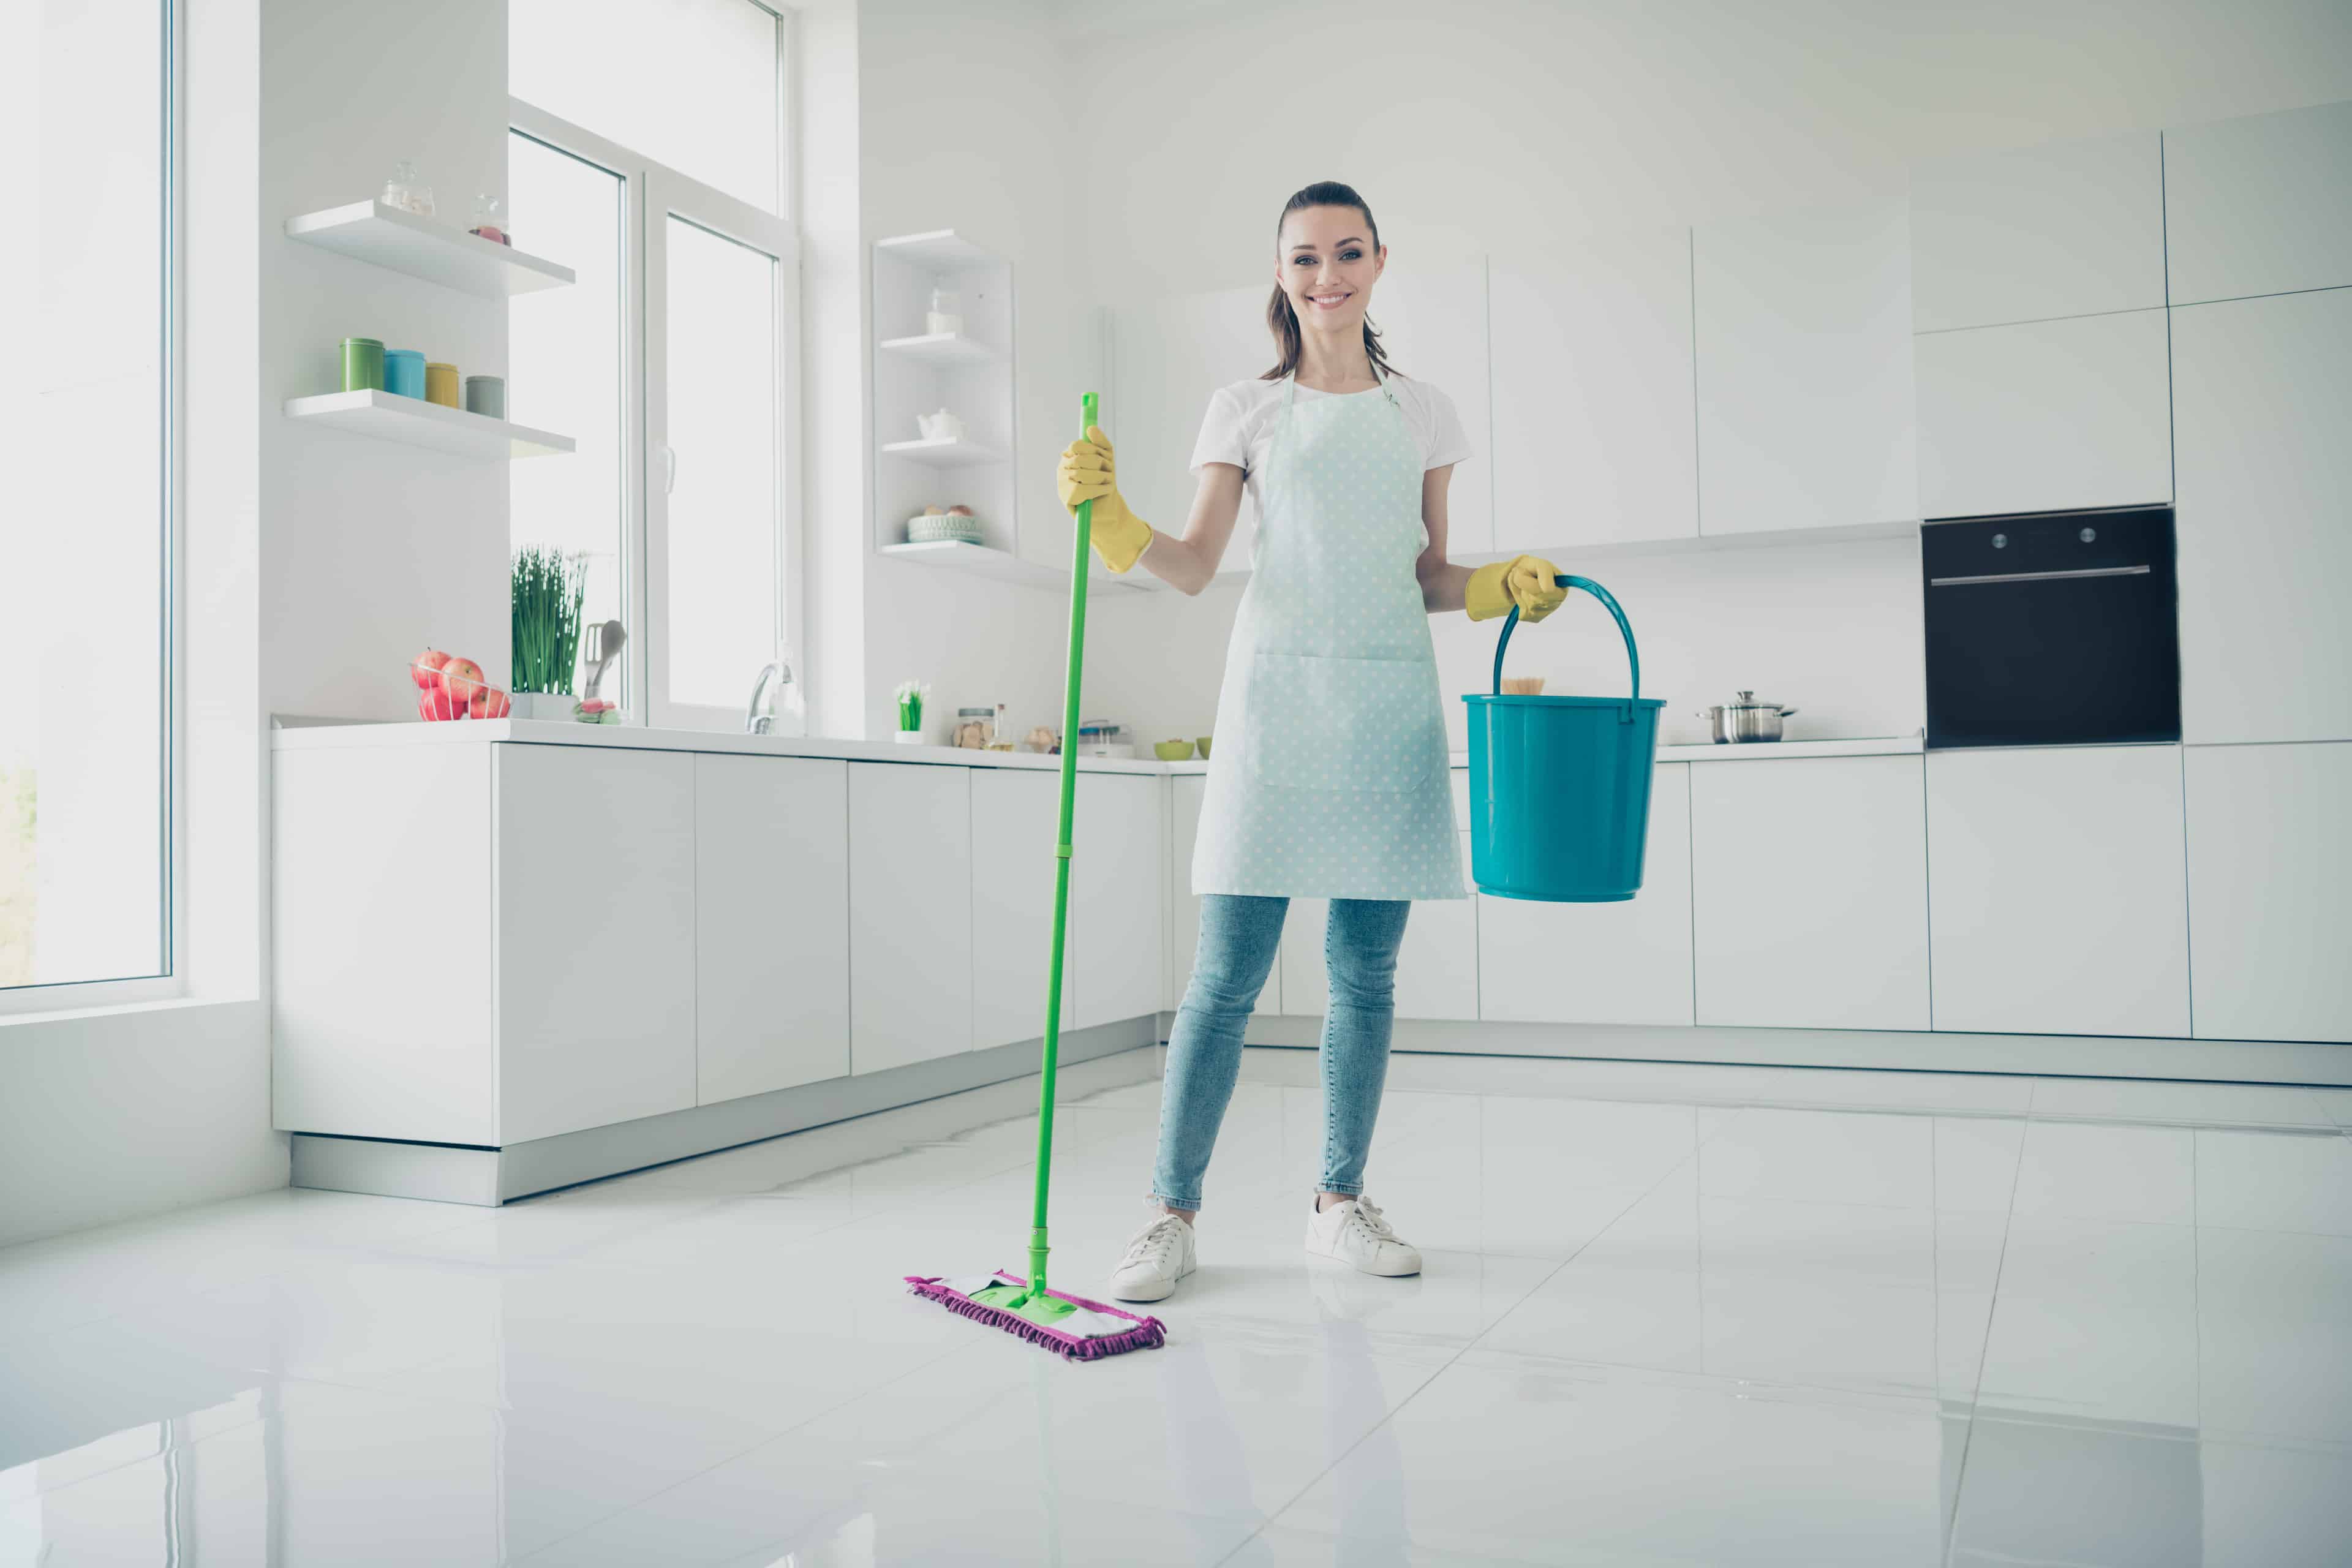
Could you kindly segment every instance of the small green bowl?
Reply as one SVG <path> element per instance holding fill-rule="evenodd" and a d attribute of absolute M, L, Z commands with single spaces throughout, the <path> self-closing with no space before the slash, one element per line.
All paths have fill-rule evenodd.
<path fill-rule="evenodd" d="M 1199 737 L 1196 742 L 1198 753 L 1202 760 L 1210 760 L 1211 754 L 1212 736 Z"/>
<path fill-rule="evenodd" d="M 1193 755 L 1194 742 L 1185 740 L 1170 740 L 1154 743 L 1153 751 L 1160 761 L 1171 763 L 1188 760 Z"/>

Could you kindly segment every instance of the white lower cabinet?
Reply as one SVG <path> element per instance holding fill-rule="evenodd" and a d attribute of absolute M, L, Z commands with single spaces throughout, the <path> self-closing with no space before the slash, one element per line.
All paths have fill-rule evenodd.
<path fill-rule="evenodd" d="M 1927 760 L 1934 1027 L 1953 1031 L 2181 1037 L 2189 1033 L 2189 938 L 2180 750 L 2170 745 L 1938 752 Z"/>
<path fill-rule="evenodd" d="M 837 1078 L 849 1074 L 847 763 L 836 760 L 694 754 L 697 1101 L 705 1104 Z"/>
<path fill-rule="evenodd" d="M 971 1049 L 973 952 L 971 767 L 853 763 L 849 766 L 851 1061 L 854 1073 L 866 1074 Z"/>
<path fill-rule="evenodd" d="M 1690 764 L 1696 1021 L 1700 1025 L 1922 1030 L 1930 1026 L 1923 762 L 1917 755 L 1714 762 Z"/>
<path fill-rule="evenodd" d="M 1067 952 L 1075 985 L 1074 1026 L 1084 1027 L 1157 1014 L 1161 986 L 1163 881 L 1167 861 L 1160 778 L 1139 774 L 1084 773 L 1077 775 Z M 1043 964 L 1045 949 L 1040 944 L 1036 964 Z"/>
<path fill-rule="evenodd" d="M 494 748 L 498 1058 L 497 1142 L 509 1144 L 683 1109 L 696 1104 L 695 758 L 687 752 L 509 744 Z"/>
<path fill-rule="evenodd" d="M 1201 900 L 1192 889 L 1191 869 L 1207 782 L 1206 774 L 1180 774 L 1172 777 L 1171 854 L 1166 889 L 1168 963 L 1162 1005 L 1163 1011 L 1173 1012 L 1180 1006 L 1192 970 L 1198 942 Z"/>
<path fill-rule="evenodd" d="M 1285 1015 L 1320 1017 L 1327 1012 L 1328 997 L 1326 939 L 1328 918 L 1328 900 L 1318 898 L 1291 898 L 1280 942 L 1279 983 L 1280 1012 Z M 1272 995 L 1276 979 L 1270 976 L 1268 996 Z"/>
<path fill-rule="evenodd" d="M 2185 755 L 2189 920 L 2195 1034 L 2201 1038 L 2352 1042 L 2352 965 L 2346 961 L 2352 923 L 2352 743 L 2189 747 Z"/>
<path fill-rule="evenodd" d="M 979 1049 L 1042 1036 L 1055 875 L 1055 844 L 1058 826 L 1058 776 L 1053 773 L 974 768 L 971 773 L 972 1046 Z M 1074 1016 L 1075 964 L 1066 960 L 1062 1008 L 1066 1023 Z"/>
<path fill-rule="evenodd" d="M 1474 1020 L 1479 1016 L 1479 900 L 1474 895 L 1464 900 L 1416 900 L 1411 911 L 1398 957 L 1394 982 L 1395 1015 L 1405 1019 Z M 1466 881 L 1470 837 L 1465 830 L 1457 836 Z"/>
<path fill-rule="evenodd" d="M 1482 896 L 1477 900 L 1478 1017 L 1499 1020 L 1670 1025 L 1694 1022 L 1690 834 L 1692 763 L 1672 763 L 1654 768 L 1643 887 L 1632 900 L 1611 903 L 1558 903 Z M 1756 764 L 1719 764 L 1727 771 L 1750 771 Z"/>

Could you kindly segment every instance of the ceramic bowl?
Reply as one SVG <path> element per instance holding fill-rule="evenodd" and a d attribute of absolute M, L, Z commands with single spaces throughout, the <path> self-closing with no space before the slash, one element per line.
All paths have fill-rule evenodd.
<path fill-rule="evenodd" d="M 1163 762 L 1179 762 L 1191 759 L 1194 750 L 1194 742 L 1187 740 L 1170 740 L 1156 742 L 1153 749 L 1156 756 Z"/>
<path fill-rule="evenodd" d="M 1212 737 L 1204 736 L 1198 738 L 1196 744 L 1199 756 L 1203 760 L 1209 760 L 1211 756 Z"/>

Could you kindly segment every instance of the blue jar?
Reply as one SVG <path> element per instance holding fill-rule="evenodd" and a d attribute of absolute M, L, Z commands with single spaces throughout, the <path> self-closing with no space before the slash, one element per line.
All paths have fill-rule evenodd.
<path fill-rule="evenodd" d="M 383 387 L 388 393 L 421 400 L 425 396 L 425 360 L 421 351 L 386 350 L 383 356 Z"/>

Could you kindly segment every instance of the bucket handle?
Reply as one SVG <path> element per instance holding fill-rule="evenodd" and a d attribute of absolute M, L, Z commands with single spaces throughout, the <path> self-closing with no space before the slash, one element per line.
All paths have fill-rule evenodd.
<path fill-rule="evenodd" d="M 1590 579 L 1573 574 L 1561 574 L 1555 577 L 1556 584 L 1561 586 L 1581 588 L 1597 597 L 1614 618 L 1624 641 L 1631 672 L 1632 700 L 1638 702 L 1640 676 L 1638 655 L 1634 638 L 1626 617 L 1618 603 L 1603 586 Z M 1493 669 L 1494 695 L 1502 696 L 1501 683 L 1505 655 L 1512 630 L 1520 619 L 1518 607 L 1515 603 L 1501 627 Z M 1625 717 L 1631 719 L 1630 705 Z"/>

